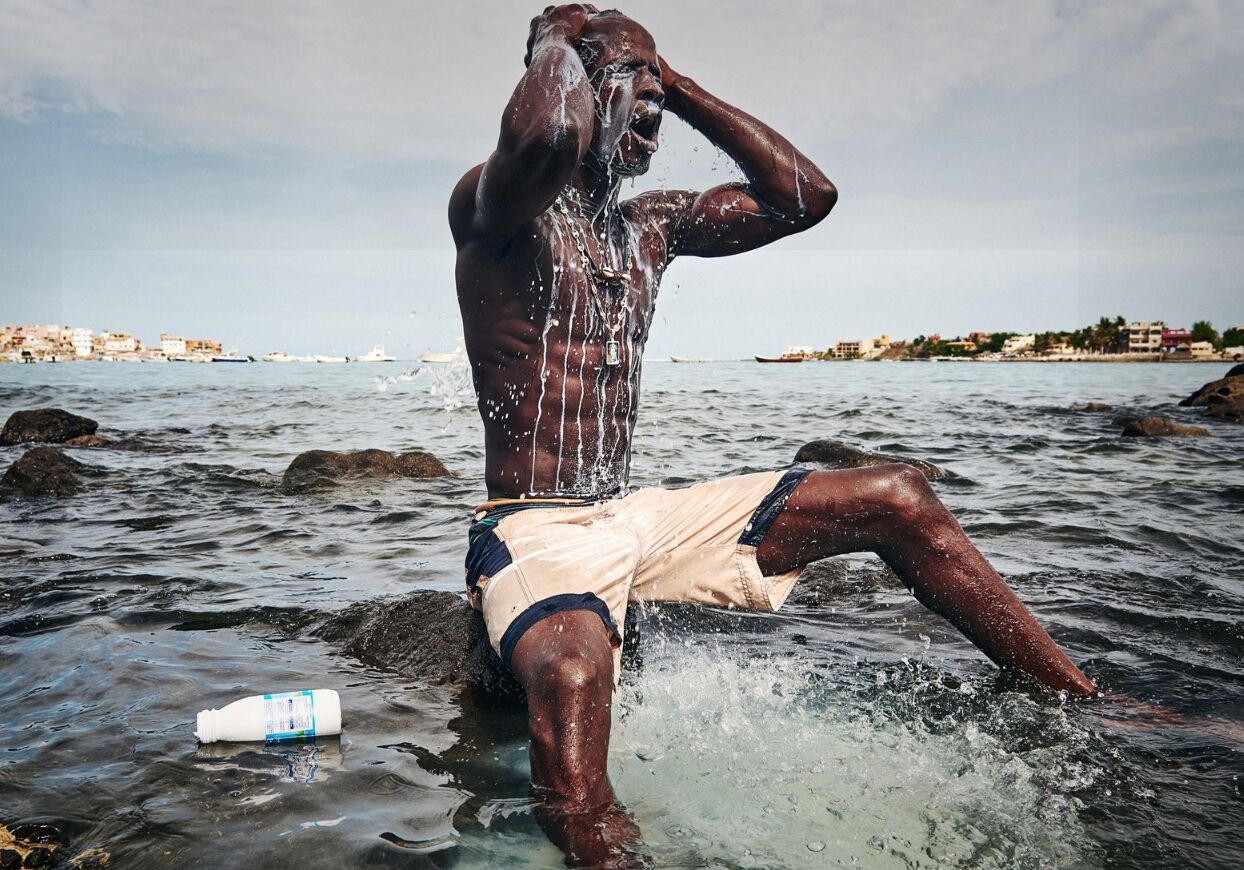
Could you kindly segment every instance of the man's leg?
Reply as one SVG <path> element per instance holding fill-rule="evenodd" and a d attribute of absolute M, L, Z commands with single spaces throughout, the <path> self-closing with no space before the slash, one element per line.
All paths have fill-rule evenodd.
<path fill-rule="evenodd" d="M 606 771 L 614 685 L 612 636 L 595 611 L 573 610 L 551 615 L 530 627 L 514 647 L 511 667 L 528 694 L 531 769 L 534 789 L 543 800 L 536 815 L 550 839 L 565 852 L 570 866 L 645 867 L 635 848 L 641 835 L 637 826 L 617 801 Z"/>
<path fill-rule="evenodd" d="M 763 575 L 783 574 L 820 558 L 854 552 L 873 551 L 887 563 L 925 606 L 948 619 L 970 640 L 1001 667 L 1023 671 L 1049 687 L 1082 696 L 1094 693 L 1094 685 L 1062 652 L 976 548 L 918 470 L 908 465 L 896 464 L 869 468 L 811 473 L 799 483 L 757 550 L 757 558 Z"/>

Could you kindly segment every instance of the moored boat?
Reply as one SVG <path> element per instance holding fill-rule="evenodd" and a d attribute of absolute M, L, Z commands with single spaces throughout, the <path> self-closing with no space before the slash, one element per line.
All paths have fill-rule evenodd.
<path fill-rule="evenodd" d="M 248 363 L 253 361 L 249 356 L 240 356 L 236 350 L 231 350 L 224 353 L 212 356 L 210 362 L 217 363 Z"/>
<path fill-rule="evenodd" d="M 342 356 L 332 356 L 314 355 L 314 361 L 317 363 L 346 363 L 350 361 L 348 357 Z"/>
<path fill-rule="evenodd" d="M 386 354 L 382 344 L 378 344 L 373 346 L 371 351 L 357 358 L 355 361 L 360 362 L 391 362 L 396 361 L 396 357 Z"/>
<path fill-rule="evenodd" d="M 789 356 L 771 357 L 766 357 L 757 355 L 753 358 L 760 363 L 801 363 L 805 361 L 804 357 Z"/>

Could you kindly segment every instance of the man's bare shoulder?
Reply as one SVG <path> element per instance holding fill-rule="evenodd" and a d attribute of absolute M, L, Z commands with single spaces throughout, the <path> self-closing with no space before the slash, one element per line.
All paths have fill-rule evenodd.
<path fill-rule="evenodd" d="M 448 212 L 448 218 L 452 234 L 457 247 L 461 248 L 473 238 L 473 227 L 476 210 L 476 194 L 485 164 L 481 163 L 468 170 L 456 184 L 450 196 Z"/>

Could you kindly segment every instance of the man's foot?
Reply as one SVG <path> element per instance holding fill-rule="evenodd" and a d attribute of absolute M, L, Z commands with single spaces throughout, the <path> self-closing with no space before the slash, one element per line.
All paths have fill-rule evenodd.
<path fill-rule="evenodd" d="M 652 860 L 642 852 L 641 831 L 631 815 L 620 803 L 612 802 L 601 807 L 586 809 L 580 806 L 570 808 L 551 803 L 541 804 L 536 811 L 538 821 L 549 836 L 566 854 L 566 865 L 576 868 L 650 868 L 654 866 Z"/>

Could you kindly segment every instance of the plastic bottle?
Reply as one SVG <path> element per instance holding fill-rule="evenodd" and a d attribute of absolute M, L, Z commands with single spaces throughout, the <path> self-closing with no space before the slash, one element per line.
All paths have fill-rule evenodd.
<path fill-rule="evenodd" d="M 209 744 L 218 741 L 244 742 L 300 739 L 341 734 L 341 711 L 338 693 L 333 690 L 316 689 L 277 694 L 256 695 L 233 702 L 221 709 L 209 709 L 198 713 L 195 735 L 201 743 Z"/>

